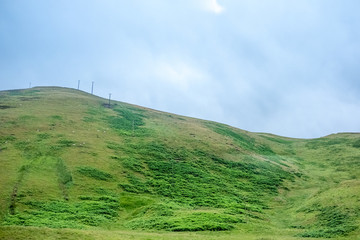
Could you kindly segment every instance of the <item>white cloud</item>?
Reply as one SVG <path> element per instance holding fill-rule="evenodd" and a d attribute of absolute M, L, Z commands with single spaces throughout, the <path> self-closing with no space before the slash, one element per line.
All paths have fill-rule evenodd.
<path fill-rule="evenodd" d="M 225 8 L 218 3 L 217 0 L 203 0 L 204 5 L 206 10 L 210 11 L 216 14 L 220 14 L 224 12 Z"/>
<path fill-rule="evenodd" d="M 163 81 L 183 90 L 186 90 L 193 85 L 202 82 L 205 78 L 205 74 L 193 67 L 181 61 L 174 61 L 170 62 L 169 60 L 165 61 L 161 60 L 156 63 L 154 67 L 155 77 L 159 80 Z"/>

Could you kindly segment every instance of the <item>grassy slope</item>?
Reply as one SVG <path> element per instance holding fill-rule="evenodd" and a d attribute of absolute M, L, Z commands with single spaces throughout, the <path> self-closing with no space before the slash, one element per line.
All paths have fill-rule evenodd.
<path fill-rule="evenodd" d="M 0 92 L 0 216 L 3 227 L 0 227 L 0 236 L 6 239 L 43 238 L 98 239 L 105 237 L 109 239 L 169 239 L 216 239 L 220 238 L 237 239 L 241 236 L 246 239 L 297 239 L 307 237 L 332 237 L 354 239 L 359 235 L 359 184 L 360 134 L 340 134 L 312 140 L 289 139 L 271 135 L 251 133 L 220 124 L 155 111 L 117 102 L 111 108 L 105 107 L 106 100 L 78 91 L 61 88 L 32 88 L 34 89 Z M 186 231 L 179 234 L 173 231 Z M 230 230 L 218 232 L 205 231 Z"/>

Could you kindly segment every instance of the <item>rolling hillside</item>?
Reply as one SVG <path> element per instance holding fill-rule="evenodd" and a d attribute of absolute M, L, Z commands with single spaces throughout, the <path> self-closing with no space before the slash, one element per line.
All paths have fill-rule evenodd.
<path fill-rule="evenodd" d="M 221 124 L 157 111 L 115 101 L 109 106 L 107 100 L 73 89 L 53 87 L 39 87 L 23 90 L 0 91 L 0 239 L 182 239 L 320 239 L 325 238 L 348 239 L 359 239 L 360 228 L 360 134 L 354 133 L 336 134 L 317 139 L 293 139 L 262 133 L 252 133 Z"/>

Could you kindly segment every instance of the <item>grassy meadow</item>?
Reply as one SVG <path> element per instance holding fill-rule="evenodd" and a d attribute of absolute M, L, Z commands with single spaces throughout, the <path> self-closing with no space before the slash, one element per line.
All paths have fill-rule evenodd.
<path fill-rule="evenodd" d="M 73 89 L 53 87 L 37 87 L 32 89 L 0 91 L 0 239 L 253 239 L 259 240 L 282 239 L 360 239 L 360 133 L 340 133 L 317 139 L 292 139 L 264 133 L 252 133 L 221 124 L 172 114 L 114 101 L 109 106 L 107 100 Z"/>

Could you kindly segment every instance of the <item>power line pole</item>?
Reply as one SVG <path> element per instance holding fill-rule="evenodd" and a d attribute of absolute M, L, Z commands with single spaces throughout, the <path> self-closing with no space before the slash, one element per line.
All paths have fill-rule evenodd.
<path fill-rule="evenodd" d="M 80 84 L 80 80 L 78 80 L 78 88 L 77 88 L 79 91 Z"/>
<path fill-rule="evenodd" d="M 109 95 L 109 104 L 108 105 L 110 109 L 111 104 L 110 106 L 111 94 L 110 92 Z"/>
<path fill-rule="evenodd" d="M 91 94 L 93 94 L 94 81 L 92 81 L 92 83 Z"/>
<path fill-rule="evenodd" d="M 31 88 L 31 82 L 29 82 L 29 88 Z"/>

